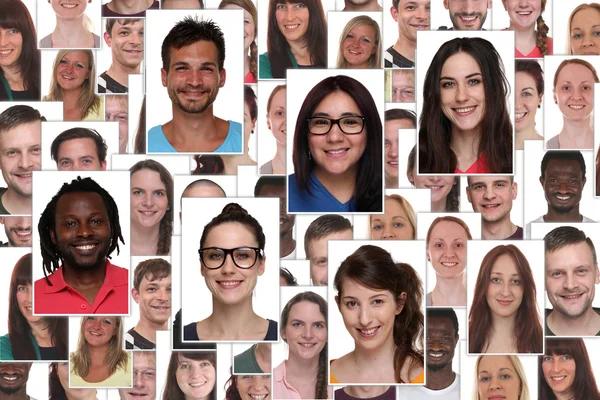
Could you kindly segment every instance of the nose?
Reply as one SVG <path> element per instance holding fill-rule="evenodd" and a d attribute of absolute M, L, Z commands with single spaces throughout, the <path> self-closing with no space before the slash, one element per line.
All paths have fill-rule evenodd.
<path fill-rule="evenodd" d="M 341 130 L 338 124 L 335 124 L 333 122 L 330 130 L 326 135 L 327 142 L 336 143 L 334 142 L 339 142 L 343 141 L 344 137 L 344 133 Z"/>
<path fill-rule="evenodd" d="M 492 189 L 494 188 L 489 185 L 487 185 L 485 190 L 484 193 L 484 198 L 487 199 L 492 199 L 496 197 L 495 191 Z"/>
<path fill-rule="evenodd" d="M 236 273 L 237 272 L 237 268 L 233 261 L 233 254 L 229 253 L 225 257 L 224 263 L 220 269 L 221 269 L 221 273 L 227 275 L 232 275 Z"/>
<path fill-rule="evenodd" d="M 304 338 L 308 339 L 313 337 L 312 331 L 312 327 L 308 324 L 305 324 L 301 334 L 303 338 Z"/>
<path fill-rule="evenodd" d="M 473 1 L 469 0 L 463 2 L 464 6 L 462 11 L 465 13 L 469 14 L 473 12 L 474 10 L 474 6 Z"/>
<path fill-rule="evenodd" d="M 196 86 L 200 85 L 202 82 L 202 74 L 199 70 L 192 69 L 189 71 L 187 83 L 191 85 Z"/>
<path fill-rule="evenodd" d="M 170 299 L 170 294 L 166 288 L 161 288 L 163 289 L 158 290 L 158 300 L 167 301 L 171 300 Z"/>
<path fill-rule="evenodd" d="M 144 382 L 142 378 L 142 371 L 134 371 L 134 378 L 133 387 L 136 388 L 143 388 L 144 386 Z"/>
<path fill-rule="evenodd" d="M 388 156 L 392 158 L 397 158 L 398 156 L 398 142 L 396 141 L 391 141 L 391 144 L 388 151 Z"/>
<path fill-rule="evenodd" d="M 501 383 L 499 377 L 498 377 L 494 375 L 490 379 L 490 385 L 489 390 L 497 390 L 501 389 Z"/>
<path fill-rule="evenodd" d="M 91 320 L 90 327 L 94 329 L 97 329 L 101 327 L 101 320 L 99 318 L 95 318 L 97 319 Z"/>
<path fill-rule="evenodd" d="M 33 159 L 29 153 L 28 151 L 23 151 L 19 159 L 18 166 L 23 169 L 30 169 L 33 165 Z"/>
<path fill-rule="evenodd" d="M 152 206 L 154 203 L 153 193 L 150 191 L 146 191 L 143 196 L 142 201 L 142 205 L 145 206 Z"/>
<path fill-rule="evenodd" d="M 395 239 L 395 235 L 389 223 L 384 225 L 384 230 L 381 239 L 384 240 L 390 240 Z"/>
<path fill-rule="evenodd" d="M 138 33 L 134 33 L 130 35 L 130 43 L 134 45 L 139 46 L 143 44 L 143 36 Z"/>
<path fill-rule="evenodd" d="M 584 34 L 583 38 L 582 47 L 591 47 L 595 46 L 595 43 L 592 36 L 587 34 Z"/>
<path fill-rule="evenodd" d="M 470 99 L 469 98 L 468 92 L 466 86 L 458 82 L 457 86 L 456 97 L 456 101 L 459 102 L 465 102 Z"/>
<path fill-rule="evenodd" d="M 425 7 L 418 7 L 416 16 L 417 16 L 418 19 L 425 20 L 429 18 L 430 11 Z"/>
<path fill-rule="evenodd" d="M 570 188 L 568 182 L 564 181 L 561 181 L 559 184 L 558 189 L 559 193 L 568 193 L 570 192 Z"/>
<path fill-rule="evenodd" d="M 571 273 L 567 273 L 563 282 L 563 288 L 570 290 L 577 288 L 578 284 L 577 280 L 576 280 L 574 275 Z"/>
<path fill-rule="evenodd" d="M 501 290 L 502 295 L 506 297 L 510 296 L 510 286 L 509 288 L 510 281 L 505 281 L 505 282 L 502 287 L 502 292 Z"/>
<path fill-rule="evenodd" d="M 435 338 L 434 339 L 430 339 L 429 342 L 428 346 L 430 350 L 436 351 L 441 349 L 439 339 Z"/>
<path fill-rule="evenodd" d="M 360 308 L 360 310 L 359 321 L 362 326 L 368 327 L 369 325 L 372 321 L 371 311 L 369 307 L 365 306 Z"/>
<path fill-rule="evenodd" d="M 8 44 L 8 39 L 7 30 L 3 29 L 0 28 L 0 46 L 2 46 L 2 47 Z"/>
<path fill-rule="evenodd" d="M 560 361 L 561 360 L 557 357 L 554 357 L 551 366 L 551 372 L 557 372 L 561 370 Z"/>

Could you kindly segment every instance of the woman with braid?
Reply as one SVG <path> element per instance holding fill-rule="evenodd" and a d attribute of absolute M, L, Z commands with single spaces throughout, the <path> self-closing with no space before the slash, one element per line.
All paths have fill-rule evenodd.
<path fill-rule="evenodd" d="M 139 162 L 130 168 L 131 176 L 131 256 L 145 256 L 170 255 L 171 239 L 173 228 L 173 179 L 170 172 L 161 164 L 151 159 L 147 159 Z"/>
<path fill-rule="evenodd" d="M 288 344 L 289 350 L 288 359 L 283 361 L 280 365 L 273 369 L 273 398 L 280 399 L 333 399 L 333 393 L 327 382 L 327 302 L 320 296 L 313 292 L 308 291 L 296 294 L 283 308 L 281 316 L 281 338 Z"/>
<path fill-rule="evenodd" d="M 553 49 L 552 38 L 547 35 L 549 29 L 542 16 L 546 6 L 547 0 L 537 0 L 525 2 L 517 0 L 502 0 L 505 9 L 508 13 L 510 20 L 510 26 L 506 29 L 515 31 L 515 58 L 542 58 L 546 55 L 553 55 Z"/>

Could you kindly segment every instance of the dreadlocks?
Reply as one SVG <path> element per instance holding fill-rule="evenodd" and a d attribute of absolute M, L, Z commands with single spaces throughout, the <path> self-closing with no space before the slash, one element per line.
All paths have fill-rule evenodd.
<path fill-rule="evenodd" d="M 110 254 L 116 249 L 119 255 L 119 240 L 125 244 L 121 231 L 117 206 L 111 195 L 95 181 L 89 177 L 85 178 L 78 176 L 77 179 L 63 185 L 59 191 L 50 201 L 41 215 L 38 226 L 43 263 L 43 269 L 47 284 L 52 286 L 47 274 L 53 274 L 58 268 L 62 259 L 58 252 L 58 246 L 53 243 L 51 239 L 50 232 L 55 230 L 55 223 L 56 207 L 59 200 L 64 194 L 73 193 L 81 193 L 94 192 L 101 196 L 109 218 L 112 237 L 108 251 L 107 258 L 110 258 Z"/>

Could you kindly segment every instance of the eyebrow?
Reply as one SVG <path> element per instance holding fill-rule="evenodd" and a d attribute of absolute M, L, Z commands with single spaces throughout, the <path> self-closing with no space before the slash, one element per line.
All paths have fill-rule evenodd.
<path fill-rule="evenodd" d="M 387 294 L 383 293 L 369 297 L 368 299 L 371 300 L 382 296 L 387 298 L 388 296 Z M 343 296 L 342 300 L 343 299 L 351 299 L 358 300 L 358 299 L 352 296 Z"/>
<path fill-rule="evenodd" d="M 477 72 L 478 73 L 473 73 L 468 75 L 463 78 L 466 79 L 479 75 L 482 76 L 482 74 Z M 456 80 L 456 78 L 450 77 L 446 77 L 442 76 L 441 78 L 440 76 L 440 81 L 445 79 L 448 80 Z"/>
<path fill-rule="evenodd" d="M 316 112 L 318 113 L 314 113 L 312 117 L 330 117 L 330 114 L 329 114 L 325 112 Z M 354 116 L 359 116 L 359 114 L 358 113 L 350 112 L 345 112 L 341 114 L 341 117 Z"/>
<path fill-rule="evenodd" d="M 579 27 L 576 27 L 572 29 L 572 31 L 579 30 L 583 30 L 583 29 Z M 600 24 L 596 24 L 591 26 L 593 27 L 591 28 L 600 27 Z"/>
<path fill-rule="evenodd" d="M 184 61 L 178 61 L 173 64 L 172 67 L 183 66 L 188 66 L 192 65 L 188 62 Z M 217 65 L 215 62 L 209 61 L 205 61 L 207 62 L 203 62 L 199 65 L 204 66 L 210 66 L 217 67 Z"/>
<path fill-rule="evenodd" d="M 316 324 L 318 323 L 326 325 L 326 322 L 322 320 L 317 320 L 319 321 L 313 321 L 312 324 Z M 307 322 L 297 318 L 296 319 L 292 319 L 291 322 L 296 322 L 305 323 Z"/>
<path fill-rule="evenodd" d="M 497 371 L 509 370 L 507 371 L 513 372 L 511 368 L 506 367 L 505 368 L 501 368 Z M 480 371 L 478 375 L 482 373 L 490 373 L 486 370 L 481 370 L 483 371 Z"/>
<path fill-rule="evenodd" d="M 80 217 L 74 214 L 68 214 L 63 216 L 58 220 L 63 220 L 69 218 L 76 218 Z M 95 216 L 103 216 L 103 213 L 98 211 L 97 211 L 90 213 L 87 217 L 88 218 L 91 218 Z M 82 218 L 86 218 L 86 217 L 84 217 Z"/>
<path fill-rule="evenodd" d="M 499 275 L 504 276 L 504 273 L 500 272 L 493 272 L 493 271 L 489 274 L 492 275 Z M 518 273 L 514 273 L 512 274 L 508 275 L 510 276 L 520 276 L 520 274 Z"/>
<path fill-rule="evenodd" d="M 528 90 L 534 90 L 534 88 L 532 87 L 526 87 L 521 90 L 521 91 L 526 90 L 530 89 Z"/>

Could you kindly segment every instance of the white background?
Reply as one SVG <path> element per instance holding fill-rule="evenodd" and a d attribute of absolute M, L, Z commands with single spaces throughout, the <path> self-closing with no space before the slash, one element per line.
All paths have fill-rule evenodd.
<path fill-rule="evenodd" d="M 40 40 L 49 34 L 52 33 L 56 26 L 56 14 L 51 4 L 47 1 L 40 0 L 38 2 L 38 8 L 37 13 L 40 17 L 37 21 L 37 28 L 38 46 Z M 101 5 L 100 0 L 92 0 L 91 5 L 86 1 L 86 8 L 85 13 L 91 20 L 93 27 L 93 33 L 99 36 L 101 36 Z M 102 38 L 100 41 L 101 48 L 104 46 Z M 32 16 L 35 22 L 35 14 L 32 14 Z"/>
<path fill-rule="evenodd" d="M 241 10 L 149 10 L 146 17 L 146 25 L 153 28 L 145 30 L 145 41 L 153 44 L 145 51 L 145 60 L 147 64 L 147 77 L 146 84 L 147 102 L 146 125 L 147 130 L 155 126 L 164 124 L 172 119 L 172 104 L 166 89 L 162 84 L 161 76 L 162 60 L 160 52 L 165 37 L 174 26 L 186 16 L 191 15 L 197 15 L 200 20 L 212 20 L 217 24 L 224 34 L 226 51 L 224 66 L 226 73 L 225 85 L 221 88 L 213 105 L 213 114 L 221 119 L 236 121 L 243 125 L 243 66 L 238 55 L 243 54 L 243 14 Z"/>
<path fill-rule="evenodd" d="M 267 112 L 267 103 L 270 95 L 275 87 L 280 84 L 285 84 L 286 80 L 262 80 L 258 81 L 257 98 L 258 115 L 257 120 L 255 134 L 258 132 L 257 137 L 257 142 L 258 168 L 267 162 L 273 159 L 276 153 L 277 144 L 272 132 L 267 125 L 267 121 L 268 117 Z M 286 134 L 293 135 L 293 131 L 286 130 Z"/>
<path fill-rule="evenodd" d="M 553 54 L 567 54 L 567 45 L 569 33 L 569 17 L 574 9 L 581 4 L 590 3 L 588 0 L 571 0 L 567 1 L 554 1 L 553 8 L 553 14 L 554 20 L 552 26 L 554 30 L 553 43 Z M 547 24 L 546 18 L 544 18 Z"/>
<path fill-rule="evenodd" d="M 280 260 L 280 267 L 285 268 L 295 277 L 297 282 L 299 286 L 311 286 L 310 273 L 310 261 L 302 259 L 297 259 L 295 260 Z M 297 251 L 303 246 L 301 244 L 297 244 Z"/>
<path fill-rule="evenodd" d="M 493 17 L 492 22 L 492 26 L 494 30 L 501 30 L 509 27 L 510 23 L 510 19 L 508 13 L 504 8 L 503 4 L 501 0 L 497 0 L 492 2 Z M 553 27 L 552 21 L 553 3 L 555 3 L 553 0 L 547 0 L 545 10 L 542 14 L 542 19 L 543 17 L 545 23 L 549 28 L 548 36 L 553 37 Z M 560 3 L 564 1 L 560 0 L 555 2 Z M 537 29 L 537 21 L 535 26 Z"/>
<path fill-rule="evenodd" d="M 51 159 L 51 145 L 58 135 L 67 130 L 73 128 L 78 127 L 91 129 L 95 129 L 104 139 L 108 148 L 106 156 L 106 170 L 111 170 L 111 154 L 119 152 L 119 123 L 115 121 L 104 122 L 104 121 L 74 121 L 70 122 L 42 122 L 42 169 L 57 171 L 57 161 Z"/>
<path fill-rule="evenodd" d="M 182 298 L 186 298 L 182 315 L 183 325 L 202 320 L 208 317 L 212 312 L 212 306 L 213 296 L 206 286 L 204 278 L 200 275 L 200 264 L 198 252 L 200 240 L 204 227 L 215 217 L 220 214 L 224 206 L 234 201 L 246 209 L 250 215 L 257 219 L 264 231 L 266 239 L 265 250 L 265 270 L 263 275 L 258 277 L 253 296 L 253 311 L 261 317 L 278 321 L 278 311 L 272 288 L 279 285 L 279 199 L 274 198 L 246 199 L 216 198 L 191 199 L 186 197 L 183 201 L 183 213 L 185 217 L 182 228 L 182 252 L 181 263 L 187 267 L 182 270 Z M 270 213 L 264 210 L 273 210 Z"/>
<path fill-rule="evenodd" d="M 329 11 L 328 16 L 328 68 L 336 68 L 337 57 L 340 48 L 341 36 L 347 23 L 353 18 L 359 16 L 364 15 L 369 17 L 377 22 L 379 29 L 380 38 L 382 34 L 382 16 L 381 12 L 359 12 L 343 11 L 335 12 Z M 383 46 L 382 40 L 380 40 L 379 47 Z M 381 61 L 383 64 L 383 49 L 382 51 Z"/>
<path fill-rule="evenodd" d="M 398 182 L 400 188 L 410 188 L 414 187 L 407 178 L 408 157 L 412 148 L 416 145 L 417 139 L 417 129 L 399 129 L 398 136 L 399 140 L 398 153 Z"/>
<path fill-rule="evenodd" d="M 144 75 L 138 74 L 129 75 L 128 92 L 128 152 L 133 154 L 134 150 L 135 136 L 137 133 L 143 100 L 145 96 L 144 91 Z M 145 129 L 142 134 L 146 135 Z M 144 152 L 146 152 L 146 147 L 144 147 Z M 145 123 L 144 119 L 143 123 Z"/>
<path fill-rule="evenodd" d="M 514 240 L 508 241 L 486 240 L 474 241 L 472 240 L 467 243 L 467 318 L 471 311 L 476 283 L 483 259 L 494 247 L 501 245 L 507 245 L 511 244 L 515 246 L 523 253 L 529 264 L 535 284 L 536 296 L 536 305 L 541 319 L 539 322 L 543 327 L 543 314 L 544 282 L 544 269 L 540 267 L 544 264 L 544 242 L 539 240 L 531 241 L 524 241 Z M 475 323 L 480 323 L 480 321 L 475 321 Z"/>

